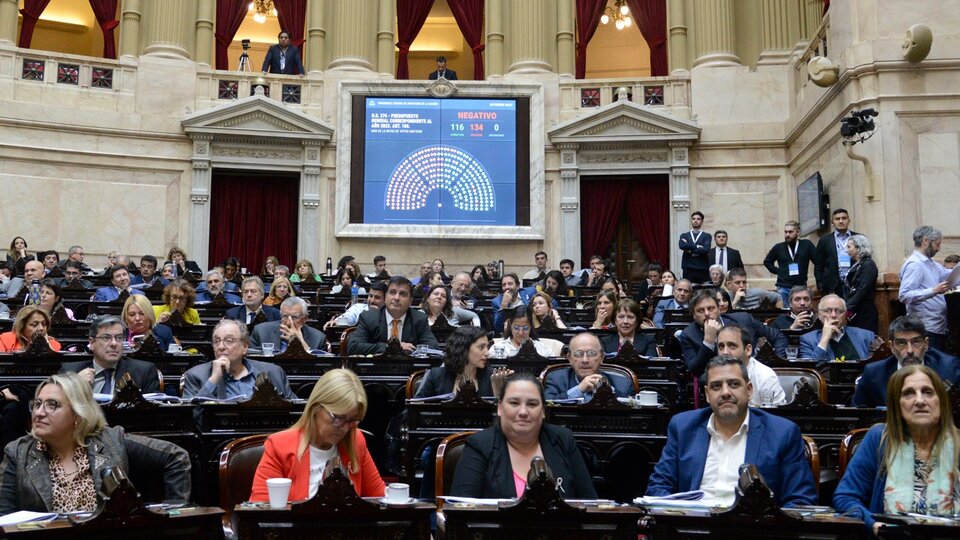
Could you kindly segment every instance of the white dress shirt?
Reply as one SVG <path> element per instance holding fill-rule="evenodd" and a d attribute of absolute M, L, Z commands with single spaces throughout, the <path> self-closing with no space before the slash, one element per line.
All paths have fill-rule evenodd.
<path fill-rule="evenodd" d="M 747 366 L 748 375 L 753 387 L 753 391 L 749 405 L 759 407 L 765 403 L 771 404 L 775 406 L 779 406 L 786 403 L 786 395 L 777 375 L 772 369 L 753 357 L 751 357 Z"/>
<path fill-rule="evenodd" d="M 744 464 L 750 415 L 749 410 L 739 430 L 727 440 L 714 426 L 716 416 L 712 413 L 707 424 L 707 429 L 710 435 L 710 441 L 700 486 L 700 490 L 705 491 L 705 498 L 709 498 L 719 505 L 728 506 L 733 504 L 735 497 L 734 491 L 739 478 L 739 466 Z"/>

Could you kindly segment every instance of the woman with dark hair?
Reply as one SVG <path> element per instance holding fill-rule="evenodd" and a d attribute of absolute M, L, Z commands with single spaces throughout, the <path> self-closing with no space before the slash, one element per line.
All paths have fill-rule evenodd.
<path fill-rule="evenodd" d="M 182 276 L 188 272 L 199 276 L 203 274 L 203 273 L 198 264 L 192 260 L 188 260 L 187 255 L 183 249 L 177 246 L 173 246 L 168 252 L 167 262 L 173 263 L 175 267 L 175 272 L 176 276 Z"/>
<path fill-rule="evenodd" d="M 196 325 L 200 324 L 199 312 L 193 308 L 196 298 L 195 290 L 189 282 L 183 279 L 175 279 L 166 286 L 161 297 L 163 304 L 153 307 L 154 317 L 157 323 L 164 323 L 169 320 L 173 312 L 179 312 L 187 324 Z"/>
<path fill-rule="evenodd" d="M 546 275 L 542 287 L 537 287 L 552 298 L 555 298 L 574 295 L 574 291 L 569 287 L 562 273 L 558 270 L 550 270 Z"/>
<path fill-rule="evenodd" d="M 590 329 L 608 329 L 613 327 L 614 323 L 615 313 L 614 309 L 619 300 L 617 296 L 614 292 L 607 290 L 601 290 L 597 295 L 594 303 L 595 319 Z"/>
<path fill-rule="evenodd" d="M 62 300 L 62 291 L 60 287 L 54 279 L 47 278 L 42 281 L 40 295 L 40 302 L 39 306 L 52 318 L 55 312 L 59 310 L 63 310 L 69 320 L 75 320 L 73 311 L 63 305 Z"/>
<path fill-rule="evenodd" d="M 360 285 L 360 283 L 356 281 L 356 277 L 352 270 L 348 269 L 342 272 L 338 280 L 338 284 L 333 286 L 331 289 L 331 294 L 337 294 L 342 293 L 347 294 L 351 294 L 355 281 L 358 287 L 358 295 L 366 295 L 367 293 L 366 289 Z"/>
<path fill-rule="evenodd" d="M 23 265 L 30 260 L 34 260 L 34 256 L 28 254 L 27 249 L 28 245 L 23 237 L 17 236 L 12 239 L 6 258 L 7 264 L 13 275 L 22 274 Z"/>
<path fill-rule="evenodd" d="M 491 280 L 489 275 L 486 270 L 486 267 L 482 265 L 475 265 L 471 271 L 471 277 L 476 288 L 477 287 L 483 287 Z"/>
<path fill-rule="evenodd" d="M 420 281 L 414 288 L 412 292 L 414 297 L 421 296 L 426 296 L 434 287 L 442 287 L 444 283 L 441 274 L 437 272 L 431 271 L 422 277 Z"/>
<path fill-rule="evenodd" d="M 51 349 L 57 352 L 61 351 L 61 344 L 55 339 L 47 335 L 51 325 L 50 316 L 39 306 L 28 305 L 23 307 L 18 311 L 11 331 L 0 334 L 0 352 L 19 352 L 25 350 L 30 344 L 36 335 L 43 335 Z"/>
<path fill-rule="evenodd" d="M 858 446 L 834 494 L 833 505 L 838 511 L 864 521 L 874 536 L 884 524 L 874 519 L 874 514 L 901 514 L 908 513 L 953 517 L 960 508 L 960 432 L 954 424 L 951 403 L 943 382 L 934 370 L 925 365 L 913 364 L 901 368 L 892 375 L 887 387 L 886 423 L 873 426 Z"/>
<path fill-rule="evenodd" d="M 455 472 L 450 495 L 481 498 L 520 498 L 524 493 L 532 459 L 536 457 L 542 458 L 562 487 L 562 496 L 569 499 L 594 499 L 597 495 L 590 475 L 571 431 L 564 427 L 545 423 L 545 398 L 543 386 L 535 375 L 528 372 L 519 372 L 507 376 L 498 393 L 497 418 L 492 426 L 468 438 Z"/>
<path fill-rule="evenodd" d="M 447 339 L 445 343 L 443 364 L 428 371 L 415 397 L 419 398 L 447 394 L 455 391 L 463 381 L 468 380 L 473 383 L 479 395 L 493 397 L 494 393 L 491 378 L 495 370 L 488 366 L 488 352 L 491 344 L 484 329 L 472 326 L 465 326 L 456 329 Z"/>
<path fill-rule="evenodd" d="M 279 259 L 275 256 L 272 255 L 265 258 L 261 271 L 261 276 L 273 276 L 276 267 L 280 266 Z"/>
<path fill-rule="evenodd" d="M 530 299 L 527 305 L 528 312 L 531 316 L 531 320 L 534 328 L 555 329 L 565 329 L 566 326 L 559 314 L 552 306 L 552 299 L 546 292 L 536 292 Z"/>
<path fill-rule="evenodd" d="M 437 258 L 432 261 L 433 271 L 439 273 L 443 280 L 447 280 L 450 278 L 445 274 L 444 263 L 440 258 Z"/>
<path fill-rule="evenodd" d="M 628 296 L 623 282 L 614 276 L 608 275 L 603 281 L 600 287 L 602 291 L 609 291 L 614 293 L 618 299 L 622 299 Z"/>
<path fill-rule="evenodd" d="M 731 298 L 728 291 L 722 288 L 718 288 L 715 295 L 717 300 L 719 312 L 721 315 L 729 312 L 732 303 Z"/>
<path fill-rule="evenodd" d="M 231 282 L 239 285 L 242 281 L 243 277 L 240 271 L 241 267 L 240 261 L 235 257 L 229 257 L 222 262 L 223 270 L 223 277 L 225 282 Z"/>
<path fill-rule="evenodd" d="M 459 320 L 454 311 L 450 292 L 445 286 L 437 286 L 430 289 L 429 293 L 424 296 L 420 308 L 427 316 L 428 322 L 432 326 L 439 317 L 444 317 L 450 326 L 459 326 Z"/>
<path fill-rule="evenodd" d="M 878 268 L 872 257 L 872 247 L 869 240 L 865 236 L 857 234 L 848 239 L 846 245 L 846 252 L 854 263 L 850 268 L 845 279 L 846 287 L 844 296 L 847 305 L 849 326 L 866 329 L 876 333 L 878 328 L 878 311 L 874 301 L 878 274 Z"/>
<path fill-rule="evenodd" d="M 536 330 L 532 326 L 532 322 L 527 307 L 523 305 L 519 305 L 511 311 L 506 320 L 503 338 L 496 339 L 493 348 L 496 357 L 503 358 L 514 356 L 518 353 L 521 346 L 528 340 L 532 340 L 538 354 L 547 358 L 553 355 L 552 348 L 538 339 Z"/>

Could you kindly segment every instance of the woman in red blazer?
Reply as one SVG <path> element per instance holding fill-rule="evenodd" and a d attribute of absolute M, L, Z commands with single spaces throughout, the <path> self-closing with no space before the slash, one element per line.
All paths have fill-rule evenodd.
<path fill-rule="evenodd" d="M 320 378 L 312 391 L 302 415 L 292 428 L 269 436 L 265 444 L 265 450 L 255 474 L 250 501 L 268 501 L 266 480 L 270 478 L 290 478 L 292 482 L 289 501 L 307 500 L 315 494 L 327 461 L 335 455 L 339 456 L 359 496 L 366 497 L 384 497 L 385 486 L 369 453 L 363 435 L 357 428 L 367 409 L 367 397 L 359 379 L 351 370 L 335 369 L 329 371 Z"/>

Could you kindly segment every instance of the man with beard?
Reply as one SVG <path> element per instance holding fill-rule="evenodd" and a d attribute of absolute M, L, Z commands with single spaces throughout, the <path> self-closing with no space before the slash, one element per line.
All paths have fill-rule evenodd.
<path fill-rule="evenodd" d="M 918 364 L 926 365 L 935 371 L 944 381 L 954 385 L 960 384 L 960 359 L 930 347 L 929 341 L 925 336 L 925 326 L 919 318 L 908 316 L 900 316 L 889 325 L 889 345 L 893 355 L 883 360 L 870 363 L 864 369 L 862 376 L 858 379 L 852 402 L 855 407 L 871 407 L 886 406 L 886 397 L 888 382 L 893 373 L 902 367 Z"/>
<path fill-rule="evenodd" d="M 921 226 L 913 232 L 915 250 L 902 266 L 899 275 L 900 279 L 899 300 L 905 305 L 907 314 L 918 318 L 923 322 L 930 346 L 943 350 L 946 343 L 947 324 L 946 317 L 946 301 L 944 295 L 949 289 L 947 281 L 950 271 L 932 258 L 941 250 L 942 231 L 929 226 Z"/>
<path fill-rule="evenodd" d="M 692 490 L 703 490 L 709 503 L 727 506 L 733 503 L 741 464 L 755 465 L 773 493 L 778 507 L 816 504 L 817 498 L 813 475 L 805 457 L 804 443 L 798 426 L 790 421 L 748 406 L 754 388 L 748 378 L 747 369 L 738 358 L 722 355 L 711 360 L 706 367 L 706 398 L 710 407 L 681 413 L 673 417 L 669 424 L 667 442 L 648 484 L 646 496 L 664 496 Z"/>

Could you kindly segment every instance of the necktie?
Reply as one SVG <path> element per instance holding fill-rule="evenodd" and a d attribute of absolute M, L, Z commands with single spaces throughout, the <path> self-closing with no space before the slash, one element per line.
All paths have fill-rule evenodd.
<path fill-rule="evenodd" d="M 104 383 L 101 390 L 100 394 L 105 394 L 112 395 L 113 391 L 113 377 L 114 369 L 104 369 L 102 373 L 104 377 Z"/>
<path fill-rule="evenodd" d="M 248 318 L 247 323 L 248 325 L 252 323 L 254 318 L 256 314 L 251 312 L 248 312 Z"/>
<path fill-rule="evenodd" d="M 718 264 L 724 268 L 724 271 L 726 271 L 726 266 L 724 260 L 724 258 L 725 248 L 720 248 L 720 252 L 719 257 Z"/>
<path fill-rule="evenodd" d="M 391 322 L 391 329 L 390 338 L 399 340 L 400 336 L 399 331 L 400 319 L 393 319 Z"/>

